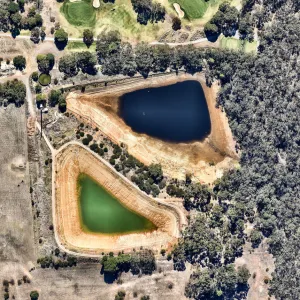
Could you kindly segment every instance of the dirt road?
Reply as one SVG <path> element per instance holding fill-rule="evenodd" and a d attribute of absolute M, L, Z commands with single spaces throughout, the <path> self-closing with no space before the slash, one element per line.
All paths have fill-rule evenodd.
<path fill-rule="evenodd" d="M 168 45 L 172 47 L 173 46 L 195 45 L 205 42 L 209 41 L 208 40 L 207 38 L 201 38 L 193 41 L 178 43 L 173 43 L 169 42 L 164 43 L 155 41 L 151 42 L 150 45 Z M 16 39 L 25 39 L 30 40 L 30 36 L 24 35 L 20 35 L 15 38 Z M 76 41 L 81 42 L 84 40 L 81 38 L 74 38 L 70 37 L 69 36 L 68 41 Z M 8 37 L 13 38 L 10 33 L 0 33 L 0 37 Z M 54 38 L 52 37 L 45 37 L 44 41 L 49 41 L 54 42 Z M 98 39 L 96 38 L 98 37 L 94 37 L 94 40 Z"/>

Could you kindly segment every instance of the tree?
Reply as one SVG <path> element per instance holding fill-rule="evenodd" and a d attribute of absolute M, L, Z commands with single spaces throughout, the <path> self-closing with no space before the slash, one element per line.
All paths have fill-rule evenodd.
<path fill-rule="evenodd" d="M 26 98 L 26 88 L 22 81 L 20 81 L 16 79 L 13 79 L 15 80 L 5 82 L 4 84 L 0 84 L 0 101 L 5 100 L 9 103 L 13 103 L 18 107 L 25 103 L 24 102 Z"/>
<path fill-rule="evenodd" d="M 46 36 L 45 29 L 45 27 L 42 27 L 40 33 L 41 40 L 44 41 Z"/>
<path fill-rule="evenodd" d="M 237 9 L 229 4 L 228 2 L 224 2 L 220 4 L 219 9 L 217 12 L 207 24 L 206 23 L 205 29 L 205 33 L 207 33 L 207 35 L 214 35 L 218 33 L 222 33 L 226 36 L 230 36 L 234 35 L 236 30 L 238 27 L 238 21 L 239 13 Z M 218 30 L 215 29 L 218 28 Z"/>
<path fill-rule="evenodd" d="M 0 30 L 6 32 L 8 31 L 10 27 L 9 20 L 9 12 L 6 10 L 8 9 L 0 8 Z"/>
<path fill-rule="evenodd" d="M 153 47 L 153 58 L 152 71 L 155 72 L 165 72 L 169 66 L 170 64 L 170 47 L 167 45 L 158 45 Z"/>
<path fill-rule="evenodd" d="M 116 274 L 117 273 L 119 269 L 118 264 L 118 259 L 116 257 L 112 256 L 104 256 L 101 261 L 101 265 L 102 263 L 104 273 Z"/>
<path fill-rule="evenodd" d="M 163 178 L 163 173 L 162 168 L 160 164 L 150 164 L 148 168 L 149 172 L 150 179 L 151 177 L 155 183 L 159 183 Z"/>
<path fill-rule="evenodd" d="M 53 68 L 55 63 L 55 59 L 53 54 L 49 53 L 47 54 L 40 54 L 37 56 L 37 60 L 38 68 L 40 72 L 48 74 Z"/>
<path fill-rule="evenodd" d="M 119 53 L 121 41 L 120 34 L 119 32 L 114 30 L 115 31 L 109 31 L 109 32 L 98 35 L 96 45 L 96 49 L 99 62 L 100 63 L 110 56 L 116 53 Z"/>
<path fill-rule="evenodd" d="M 191 275 L 191 279 L 185 290 L 185 295 L 190 298 L 205 300 L 210 299 L 214 299 L 216 291 L 216 288 L 215 283 L 208 270 L 205 270 L 198 272 Z"/>
<path fill-rule="evenodd" d="M 25 57 L 24 57 L 20 55 L 15 57 L 14 56 L 13 63 L 16 68 L 16 69 L 21 71 L 26 68 L 26 61 Z"/>
<path fill-rule="evenodd" d="M 19 0 L 17 1 L 20 9 L 20 11 L 24 12 L 22 11 L 24 11 L 25 0 Z"/>
<path fill-rule="evenodd" d="M 215 36 L 220 34 L 219 29 L 217 25 L 209 22 L 205 24 L 204 31 L 206 36 L 210 37 L 211 36 Z"/>
<path fill-rule="evenodd" d="M 132 5 L 134 10 L 137 14 L 137 20 L 140 24 L 145 25 L 149 22 L 153 23 L 156 22 L 160 21 L 164 21 L 165 15 L 165 9 L 160 3 L 152 2 L 152 0 L 131 0 Z"/>
<path fill-rule="evenodd" d="M 36 94 L 41 93 L 42 89 L 41 85 L 40 84 L 36 84 L 35 86 L 35 90 Z"/>
<path fill-rule="evenodd" d="M 115 296 L 115 300 L 121 300 L 125 299 L 126 293 L 125 291 L 121 290 L 120 291 L 119 290 Z"/>
<path fill-rule="evenodd" d="M 243 39 L 247 40 L 251 42 L 254 40 L 254 31 L 252 23 L 250 14 L 248 14 L 239 20 L 239 22 L 238 26 L 240 38 Z"/>
<path fill-rule="evenodd" d="M 175 32 L 176 31 L 181 29 L 181 22 L 180 18 L 176 17 L 175 16 L 172 20 L 172 28 Z"/>
<path fill-rule="evenodd" d="M 131 44 L 127 42 L 121 44 L 120 59 L 122 63 L 122 69 L 121 73 L 126 76 L 133 76 L 136 74 L 137 70 L 137 66 L 135 61 L 134 52 Z"/>
<path fill-rule="evenodd" d="M 94 41 L 93 32 L 89 29 L 85 29 L 83 32 L 83 41 L 86 45 L 88 48 L 92 45 Z"/>
<path fill-rule="evenodd" d="M 33 43 L 38 44 L 40 40 L 40 31 L 38 27 L 35 28 L 34 27 L 31 31 L 31 35 L 30 38 Z"/>
<path fill-rule="evenodd" d="M 73 54 L 66 55 L 61 58 L 59 62 L 59 71 L 64 73 L 67 77 L 71 77 L 77 75 L 78 71 L 77 65 L 76 54 L 72 53 Z"/>
<path fill-rule="evenodd" d="M 19 5 L 16 3 L 12 1 L 9 3 L 9 4 L 7 9 L 10 14 L 11 15 L 17 13 L 19 10 Z"/>
<path fill-rule="evenodd" d="M 140 74 L 146 78 L 151 70 L 152 65 L 153 61 L 153 55 L 152 48 L 147 44 L 143 42 L 137 45 L 135 50 L 136 58 L 137 70 Z"/>
<path fill-rule="evenodd" d="M 55 32 L 54 38 L 57 48 L 61 50 L 64 49 L 68 42 L 68 34 L 64 29 L 60 28 L 61 29 L 57 29 Z"/>
<path fill-rule="evenodd" d="M 34 290 L 35 291 L 31 291 L 30 296 L 31 300 L 38 300 L 39 296 L 39 295 L 38 291 Z"/>
<path fill-rule="evenodd" d="M 97 60 L 96 56 L 92 53 L 88 51 L 83 51 L 85 52 L 81 52 L 77 53 L 77 67 L 81 69 L 83 73 L 87 73 L 93 75 L 97 74 L 96 73 L 95 64 L 96 66 Z"/>
<path fill-rule="evenodd" d="M 33 72 L 31 76 L 33 81 L 37 82 L 38 80 L 38 72 Z"/>
<path fill-rule="evenodd" d="M 61 91 L 62 90 L 56 90 L 52 89 L 48 95 L 48 101 L 49 105 L 53 107 L 58 104 L 61 100 L 61 97 L 63 97 L 63 95 Z"/>
<path fill-rule="evenodd" d="M 237 270 L 237 279 L 238 283 L 242 285 L 246 285 L 248 281 L 251 276 L 250 272 L 249 271 L 245 265 L 241 266 L 239 266 Z"/>
<path fill-rule="evenodd" d="M 21 27 L 21 23 L 22 17 L 20 13 L 18 12 L 16 13 L 15 13 L 10 16 L 11 24 L 15 27 L 19 28 Z"/>
<path fill-rule="evenodd" d="M 263 237 L 260 231 L 256 229 L 254 229 L 253 231 L 252 229 L 250 236 L 250 240 L 252 244 L 253 249 L 254 248 L 257 248 L 261 242 L 263 238 Z"/>

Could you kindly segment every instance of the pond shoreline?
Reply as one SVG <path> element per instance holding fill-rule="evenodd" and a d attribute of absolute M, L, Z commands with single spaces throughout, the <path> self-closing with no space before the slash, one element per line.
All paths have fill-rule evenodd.
<path fill-rule="evenodd" d="M 180 231 L 184 225 L 181 212 L 176 208 L 171 205 L 150 197 L 136 188 L 130 181 L 115 171 L 110 165 L 84 146 L 75 142 L 71 142 L 59 149 L 55 157 L 53 173 L 55 178 L 53 219 L 55 223 L 55 233 L 56 239 L 61 248 L 66 250 L 71 253 L 89 257 L 96 256 L 103 252 L 111 251 L 116 253 L 120 251 L 131 252 L 133 248 L 145 247 L 158 251 L 162 248 L 168 249 L 172 245 L 177 242 L 177 239 L 180 235 Z M 91 176 L 131 209 L 142 214 L 159 228 L 153 232 L 139 233 L 134 233 L 123 235 L 114 235 L 86 233 L 81 229 L 80 223 L 78 201 L 77 180 L 79 174 L 83 172 Z"/>
<path fill-rule="evenodd" d="M 112 193 L 99 183 L 91 176 L 84 173 L 79 173 L 77 180 L 77 189 L 79 213 L 81 227 L 84 232 L 94 234 L 105 234 L 108 236 L 117 236 L 138 233 L 148 233 L 157 230 L 157 226 L 156 226 L 144 216 L 140 213 L 138 213 L 131 209 L 124 203 L 121 201 Z M 134 226 L 133 226 L 132 222 L 134 222 Z"/>
<path fill-rule="evenodd" d="M 197 180 L 203 183 L 212 183 L 223 174 L 224 170 L 230 169 L 236 164 L 238 157 L 235 151 L 235 143 L 232 136 L 225 113 L 216 107 L 216 98 L 219 87 L 216 83 L 210 88 L 206 86 L 204 74 L 199 73 L 195 75 L 184 74 L 176 75 L 172 74 L 133 82 L 126 85 L 119 85 L 111 86 L 96 93 L 95 92 L 83 94 L 79 93 L 70 93 L 67 98 L 67 104 L 68 110 L 80 119 L 98 128 L 109 138 L 114 142 L 118 144 L 123 143 L 128 147 L 128 152 L 146 165 L 153 163 L 160 163 L 166 175 L 174 178 L 183 179 L 186 173 L 191 172 Z M 138 134 L 132 131 L 118 115 L 118 103 L 119 99 L 123 94 L 140 89 L 147 88 L 164 86 L 179 82 L 186 80 L 195 80 L 199 81 L 203 89 L 208 106 L 211 122 L 211 134 L 204 140 L 191 143 L 169 143 L 148 136 L 144 134 Z"/>

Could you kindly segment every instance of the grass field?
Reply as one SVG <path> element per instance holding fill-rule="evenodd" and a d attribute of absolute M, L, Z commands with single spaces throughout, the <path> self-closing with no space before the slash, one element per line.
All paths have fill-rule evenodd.
<path fill-rule="evenodd" d="M 178 3 L 183 11 L 185 12 L 185 17 L 190 20 L 199 19 L 203 17 L 204 17 L 207 12 L 211 15 L 210 11 L 211 12 L 216 12 L 220 3 L 225 1 L 223 0 L 207 0 L 209 1 L 201 0 L 169 0 L 169 2 L 173 5 L 174 3 Z"/>
<path fill-rule="evenodd" d="M 77 41 L 70 41 L 67 45 L 66 49 L 70 51 L 75 51 L 73 52 L 80 51 L 86 51 L 95 52 L 96 48 L 96 43 L 94 42 L 88 49 L 87 47 L 83 42 Z"/>
<path fill-rule="evenodd" d="M 131 0 L 117 0 L 113 3 L 101 3 L 100 9 L 94 9 L 90 0 L 83 0 L 71 3 L 70 0 L 65 0 L 64 4 L 56 3 L 59 5 L 61 14 L 60 22 L 62 27 L 68 32 L 70 37 L 81 37 L 85 28 L 89 28 L 93 30 L 95 37 L 103 31 L 114 30 L 118 30 L 123 38 L 133 43 L 140 41 L 151 42 L 157 40 L 165 33 L 172 30 L 172 26 L 171 17 L 177 15 L 172 3 L 179 3 L 185 12 L 185 18 L 182 19 L 182 27 L 188 26 L 193 31 L 200 29 L 208 22 L 218 9 L 220 3 L 227 0 L 210 0 L 206 2 L 205 0 L 156 0 L 166 8 L 166 21 L 152 24 L 142 25 L 137 22 L 137 16 L 132 7 Z M 232 0 L 232 5 L 238 6 L 241 0 Z M 73 48 L 68 50 L 75 50 L 76 47 Z"/>
<path fill-rule="evenodd" d="M 75 2 L 71 2 L 68 0 L 63 3 L 63 4 L 61 8 L 61 12 L 62 12 L 69 23 L 76 26 L 92 27 L 95 25 L 96 17 L 96 10 L 92 5 L 91 0 L 86 0 Z"/>
<path fill-rule="evenodd" d="M 209 2 L 207 2 L 204 0 L 170 0 L 170 3 L 178 3 L 183 11 L 185 12 L 185 16 L 189 19 L 194 19 L 201 18 L 204 14 L 206 11 L 209 4 Z"/>
<path fill-rule="evenodd" d="M 235 38 L 226 37 L 222 36 L 221 38 L 220 36 L 220 47 L 223 48 L 235 50 L 241 50 L 247 53 L 256 52 L 257 47 L 257 43 L 256 41 L 249 43 L 251 42 L 239 40 Z"/>

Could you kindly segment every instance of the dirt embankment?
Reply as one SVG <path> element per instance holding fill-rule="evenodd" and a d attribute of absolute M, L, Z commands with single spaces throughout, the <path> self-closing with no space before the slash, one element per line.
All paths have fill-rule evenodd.
<path fill-rule="evenodd" d="M 73 113 L 81 119 L 97 127 L 107 136 L 116 143 L 124 143 L 128 148 L 129 153 L 147 165 L 154 163 L 161 163 L 166 175 L 176 178 L 183 179 L 186 173 L 192 173 L 201 183 L 211 183 L 221 176 L 225 169 L 232 168 L 236 162 L 237 157 L 234 147 L 235 144 L 225 115 L 221 110 L 216 108 L 216 96 L 219 88 L 216 83 L 210 88 L 206 86 L 203 74 L 191 75 L 185 74 L 177 76 L 172 74 L 157 78 L 153 78 L 139 81 L 131 84 L 109 87 L 98 93 L 90 94 L 86 94 L 70 93 L 67 99 L 68 110 Z M 209 136 L 202 141 L 198 141 L 190 143 L 170 143 L 132 131 L 118 115 L 118 109 L 119 97 L 126 93 L 139 89 L 151 87 L 156 87 L 175 83 L 186 80 L 196 80 L 200 82 L 204 91 L 208 106 L 211 122 L 211 132 Z"/>
<path fill-rule="evenodd" d="M 175 210 L 163 203 L 159 203 L 138 190 L 129 182 L 122 178 L 107 165 L 81 146 L 73 144 L 62 149 L 57 155 L 55 160 L 56 186 L 55 192 L 56 196 L 55 207 L 55 215 L 56 229 L 60 243 L 69 250 L 89 255 L 99 254 L 102 251 L 111 251 L 132 250 L 132 248 L 147 247 L 158 251 L 162 248 L 166 248 L 175 242 L 179 236 L 180 226 L 180 219 Z M 158 229 L 152 232 L 121 235 L 112 235 L 84 232 L 80 225 L 80 219 L 78 203 L 77 186 L 77 178 L 80 173 L 84 173 L 92 177 L 120 200 L 124 205 L 142 215 L 150 220 L 156 225 Z"/>

